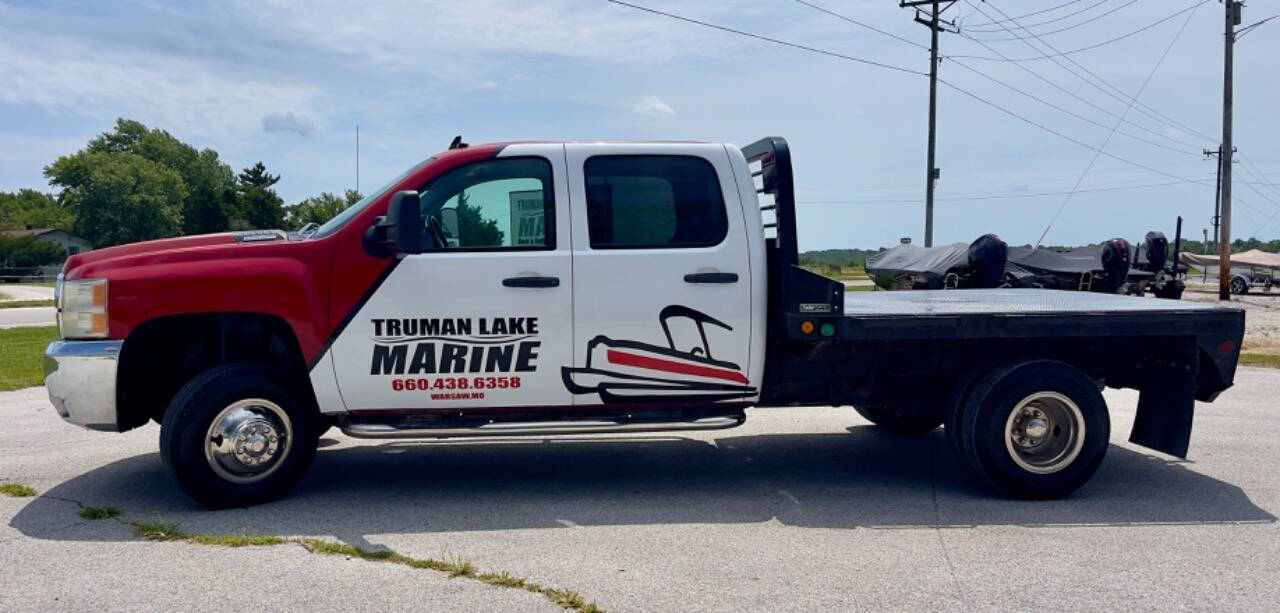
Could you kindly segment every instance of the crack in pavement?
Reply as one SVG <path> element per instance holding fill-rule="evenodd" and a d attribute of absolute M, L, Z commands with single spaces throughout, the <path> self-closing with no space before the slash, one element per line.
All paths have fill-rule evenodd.
<path fill-rule="evenodd" d="M 929 440 L 929 467 L 931 494 L 931 498 L 934 514 L 933 530 L 937 537 L 939 545 L 945 561 L 955 590 L 961 602 L 966 605 L 970 604 L 963 590 L 956 574 L 955 567 L 951 559 L 943 537 L 940 507 L 937 498 L 937 473 L 936 440 Z"/>
<path fill-rule="evenodd" d="M 371 550 L 318 538 L 300 537 L 289 538 L 270 535 L 239 535 L 187 534 L 179 530 L 176 524 L 161 522 L 136 522 L 125 520 L 122 515 L 101 518 L 111 520 L 130 529 L 138 540 L 154 542 L 177 542 L 193 545 L 232 547 L 254 546 L 297 545 L 308 553 L 320 555 L 340 555 L 365 561 L 394 563 L 419 570 L 430 570 L 445 573 L 451 578 L 462 577 L 494 587 L 521 590 L 542 596 L 557 606 L 585 613 L 604 613 L 595 602 L 588 602 L 578 592 L 543 585 L 503 571 L 478 572 L 470 561 L 453 558 L 442 560 L 406 556 L 390 549 Z M 42 498 L 75 505 L 81 509 L 94 508 L 78 500 L 39 493 L 33 500 Z M 98 520 L 83 520 L 51 530 L 48 534 L 54 534 Z M 24 534 L 0 540 L 0 543 L 13 541 L 28 536 Z"/>

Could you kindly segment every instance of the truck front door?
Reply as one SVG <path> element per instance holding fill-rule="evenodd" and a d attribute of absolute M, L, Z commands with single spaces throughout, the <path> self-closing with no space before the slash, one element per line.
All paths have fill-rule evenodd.
<path fill-rule="evenodd" d="M 332 349 L 337 381 L 347 408 L 352 411 L 421 409 L 446 411 L 498 407 L 560 407 L 572 405 L 572 398 L 561 381 L 560 366 L 572 363 L 572 276 L 566 179 L 563 145 L 510 145 L 496 157 L 455 168 L 435 178 L 419 189 L 431 251 L 403 258 L 336 341 Z"/>
<path fill-rule="evenodd" d="M 751 336 L 751 280 L 744 218 L 727 152 L 721 145 L 655 145 L 576 144 L 566 148 L 573 211 L 575 362 L 562 370 L 565 386 L 574 393 L 576 405 L 705 406 L 716 401 L 743 403 L 757 394 L 749 379 Z"/>

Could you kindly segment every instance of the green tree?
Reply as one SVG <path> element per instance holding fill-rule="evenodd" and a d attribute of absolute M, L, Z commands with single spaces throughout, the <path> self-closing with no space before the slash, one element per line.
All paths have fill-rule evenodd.
<path fill-rule="evenodd" d="M 457 197 L 457 212 L 458 236 L 461 247 L 486 247 L 503 245 L 504 233 L 498 228 L 496 219 L 485 219 L 481 214 L 479 209 L 470 205 L 466 191 L 461 191 Z"/>
<path fill-rule="evenodd" d="M 179 172 L 136 154 L 83 150 L 69 156 L 63 156 L 45 168 L 44 173 L 50 184 L 62 188 L 57 202 L 75 215 L 74 231 L 99 247 L 180 235 L 183 229 L 182 204 L 189 194 Z"/>
<path fill-rule="evenodd" d="M 229 165 L 222 163 L 216 151 L 207 148 L 200 150 L 181 141 L 164 130 L 148 128 L 139 121 L 118 119 L 114 130 L 100 135 L 89 142 L 85 151 L 116 154 L 123 153 L 134 154 L 178 172 L 185 186 L 187 195 L 181 203 L 183 234 L 198 234 L 223 231 L 229 229 L 229 218 L 240 210 L 235 197 L 235 177 Z"/>
<path fill-rule="evenodd" d="M 342 197 L 328 192 L 323 192 L 318 196 L 305 199 L 285 209 L 284 224 L 286 228 L 297 229 L 308 223 L 323 224 L 350 206 L 364 198 L 358 191 L 347 189 Z"/>
<path fill-rule="evenodd" d="M 259 161 L 254 166 L 246 168 L 237 177 L 237 187 L 239 211 L 250 227 L 260 229 L 280 228 L 284 221 L 284 210 L 283 201 L 271 187 L 279 181 L 279 176 L 268 173 L 263 162 Z"/>
<path fill-rule="evenodd" d="M 61 262 L 66 258 L 66 250 L 55 243 L 40 240 L 33 236 L 17 237 L 11 237 L 0 235 L 0 268 L 24 268 L 41 266 Z"/>
<path fill-rule="evenodd" d="M 51 195 L 30 189 L 22 189 L 15 193 L 0 192 L 0 229 L 51 228 L 63 230 L 71 230 L 74 219 L 70 211 L 64 207 Z"/>

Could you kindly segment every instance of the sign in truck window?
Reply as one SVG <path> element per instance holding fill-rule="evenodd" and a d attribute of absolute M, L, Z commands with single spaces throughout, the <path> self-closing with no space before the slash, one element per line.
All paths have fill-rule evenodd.
<path fill-rule="evenodd" d="M 543 199 L 543 193 L 541 189 L 514 191 L 509 193 L 510 203 L 510 226 L 513 235 L 512 246 L 542 246 L 546 244 L 545 235 L 545 220 L 546 216 Z"/>

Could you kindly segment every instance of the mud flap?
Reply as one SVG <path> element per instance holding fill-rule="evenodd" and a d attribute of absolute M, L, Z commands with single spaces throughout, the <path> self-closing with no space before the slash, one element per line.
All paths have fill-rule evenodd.
<path fill-rule="evenodd" d="M 1176 339 L 1158 352 L 1160 357 L 1143 361 L 1139 402 L 1129 442 L 1181 458 L 1187 457 L 1194 413 L 1196 379 L 1198 375 L 1197 348 L 1194 339 Z"/>

